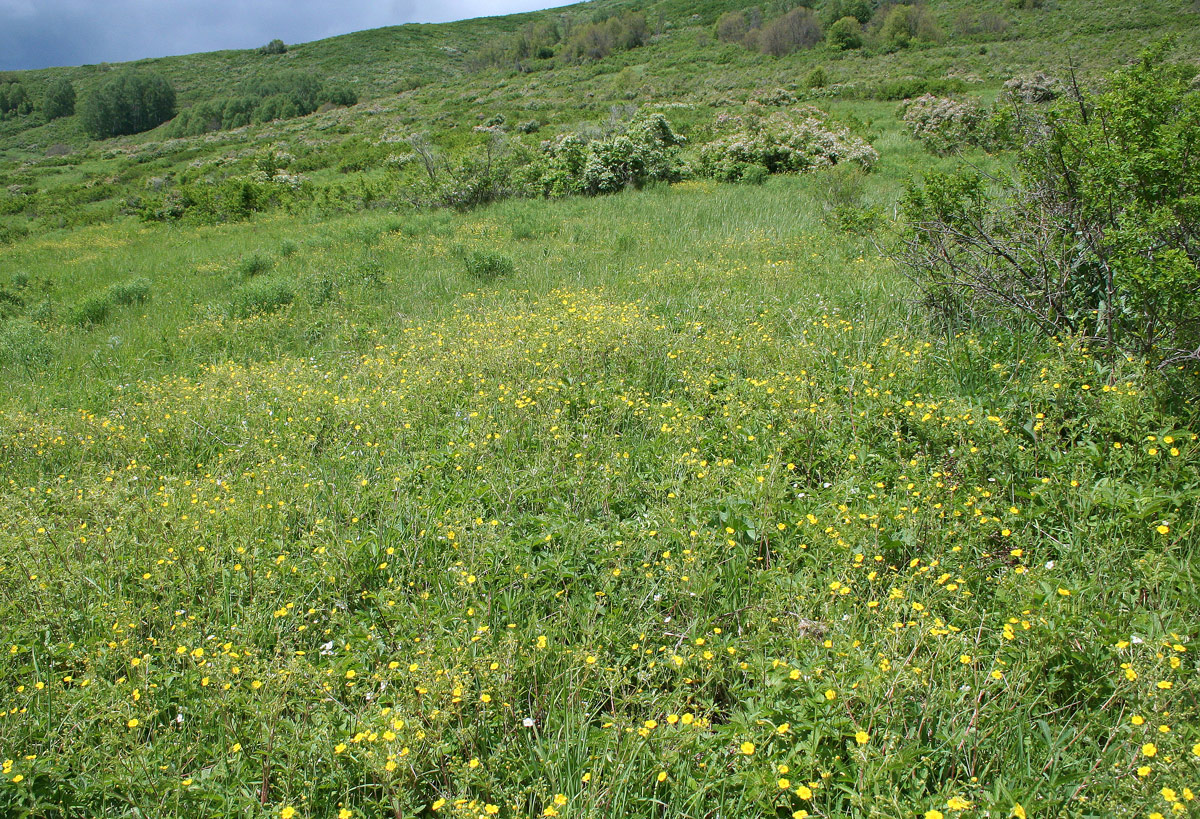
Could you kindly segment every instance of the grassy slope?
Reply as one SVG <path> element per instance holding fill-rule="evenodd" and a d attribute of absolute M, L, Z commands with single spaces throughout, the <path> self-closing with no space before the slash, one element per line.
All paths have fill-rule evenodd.
<path fill-rule="evenodd" d="M 1152 377 L 1040 339 L 931 332 L 870 239 L 840 230 L 831 206 L 849 200 L 890 210 L 907 174 L 940 166 L 901 132 L 891 103 L 828 101 L 872 139 L 883 159 L 866 183 L 826 174 L 737 187 L 697 181 L 592 200 L 510 201 L 474 212 L 273 213 L 232 225 L 148 225 L 132 219 L 43 231 L 0 250 L 6 275 L 26 274 L 28 302 L 46 299 L 44 331 L 21 338 L 28 365 L 8 362 L 0 423 L 0 610 L 10 647 L 0 658 L 0 814 L 44 816 L 339 816 L 484 815 L 687 816 L 997 815 L 1147 815 L 1200 788 L 1195 659 L 1199 472 L 1193 405 L 1164 408 Z M 292 144 L 421 129 L 458 148 L 480 113 L 565 124 L 605 117 L 611 104 L 657 99 L 687 104 L 670 114 L 693 132 L 758 86 L 794 85 L 819 61 L 838 82 L 947 70 L 980 77 L 984 92 L 1021 67 L 1051 67 L 1072 53 L 1093 73 L 1188 19 L 1164 5 L 1063 4 L 1016 19 L 1020 38 L 864 58 L 811 54 L 777 62 L 699 41 L 687 18 L 719 6 L 666 5 L 678 29 L 658 43 L 596 65 L 519 76 L 458 74 L 452 58 L 428 64 L 451 77 L 342 111 L 163 147 L 153 134 L 80 149 L 81 164 L 19 169 L 45 190 L 115 176 L 114 198 L 154 176 L 270 141 Z M 387 89 L 403 61 L 367 60 L 396 29 L 297 47 L 291 59 L 318 59 Z M 97 328 L 73 327 L 70 311 L 114 283 L 146 277 L 150 301 L 118 308 Z M 230 312 L 262 281 L 292 286 L 296 300 L 281 311 L 239 318 Z M 161 61 L 188 97 L 218 58 L 244 68 L 251 58 L 230 53 Z M 512 278 L 481 283 L 462 266 L 471 249 L 513 259 Z M 403 31 L 455 43 L 492 36 L 494 21 Z M 66 131 L 12 136 L 7 151 L 23 162 Z M 350 185 L 354 177 L 323 168 L 315 177 Z M 250 277 L 246 260 L 257 255 L 270 269 Z"/>

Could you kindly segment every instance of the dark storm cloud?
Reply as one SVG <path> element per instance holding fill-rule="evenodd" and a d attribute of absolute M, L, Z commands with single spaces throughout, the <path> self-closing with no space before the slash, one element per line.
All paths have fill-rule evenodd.
<path fill-rule="evenodd" d="M 288 43 L 305 42 L 344 33 L 406 22 L 436 22 L 519 12 L 560 5 L 561 0 L 337 0 L 0 0 L 0 70 L 121 61 L 213 50 L 256 47 L 278 37 Z"/>

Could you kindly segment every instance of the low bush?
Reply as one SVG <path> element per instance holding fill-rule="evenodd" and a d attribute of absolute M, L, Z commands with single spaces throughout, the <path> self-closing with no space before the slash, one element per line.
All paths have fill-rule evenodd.
<path fill-rule="evenodd" d="M 274 261 L 269 255 L 258 252 L 254 252 L 243 256 L 234 264 L 233 271 L 236 276 L 242 279 L 249 279 L 267 272 L 272 268 Z"/>
<path fill-rule="evenodd" d="M 906 102 L 901 106 L 900 115 L 914 137 L 920 141 L 934 154 L 946 155 L 980 142 L 984 117 L 982 109 L 975 103 L 926 94 Z"/>
<path fill-rule="evenodd" d="M 125 305 L 142 304 L 149 300 L 151 285 L 149 279 L 143 277 L 111 285 L 107 291 L 110 302 L 115 305 Z"/>
<path fill-rule="evenodd" d="M 471 250 L 463 253 L 464 268 L 469 275 L 484 282 L 490 282 L 499 278 L 510 276 L 515 272 L 515 266 L 513 260 L 509 257 L 498 252 L 482 250 Z"/>
<path fill-rule="evenodd" d="M 107 292 L 100 294 L 96 294 L 86 297 L 75 305 L 71 313 L 71 323 L 77 326 L 86 328 L 100 325 L 107 321 L 113 305 L 109 294 Z"/>
<path fill-rule="evenodd" d="M 253 279 L 235 288 L 230 298 L 229 313 L 233 318 L 247 318 L 252 316 L 273 313 L 293 302 L 296 294 L 295 286 L 291 278 L 279 277 Z"/>

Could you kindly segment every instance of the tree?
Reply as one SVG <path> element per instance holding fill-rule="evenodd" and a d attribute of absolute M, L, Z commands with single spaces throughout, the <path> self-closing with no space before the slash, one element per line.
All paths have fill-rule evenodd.
<path fill-rule="evenodd" d="M 115 76 L 84 100 L 81 115 L 86 133 L 97 139 L 146 131 L 172 118 L 175 113 L 176 98 L 174 89 L 164 77 L 152 72 L 127 71 Z"/>
<path fill-rule="evenodd" d="M 287 52 L 287 45 L 280 39 L 276 38 L 258 49 L 259 53 L 263 55 L 280 55 Z"/>
<path fill-rule="evenodd" d="M 907 226 L 897 257 L 925 293 L 927 303 L 937 314 L 1033 325 L 1052 335 L 1081 335 L 1105 347 L 1109 353 L 1141 356 L 1161 366 L 1200 359 L 1200 90 L 1189 85 L 1194 69 L 1165 62 L 1165 43 L 1144 52 L 1137 63 L 1112 75 L 1102 92 L 1074 90 L 1043 113 L 1019 106 L 1014 116 L 1025 143 L 1015 177 L 990 181 L 977 173 L 929 175 L 921 185 L 911 185 L 903 203 Z"/>
<path fill-rule="evenodd" d="M 827 33 L 827 41 L 834 47 L 840 50 L 852 50 L 862 47 L 862 31 L 860 22 L 854 16 L 845 16 L 833 23 Z"/>
<path fill-rule="evenodd" d="M 15 80 L 0 80 L 0 119 L 25 115 L 32 112 L 33 106 L 22 84 Z"/>
<path fill-rule="evenodd" d="M 51 81 L 43 97 L 42 109 L 47 121 L 73 115 L 75 111 L 76 93 L 71 81 L 61 77 Z"/>
<path fill-rule="evenodd" d="M 797 7 L 764 26 L 759 38 L 759 47 L 765 53 L 775 56 L 783 56 L 802 49 L 810 48 L 823 40 L 823 33 L 818 19 L 811 9 L 803 7 Z"/>

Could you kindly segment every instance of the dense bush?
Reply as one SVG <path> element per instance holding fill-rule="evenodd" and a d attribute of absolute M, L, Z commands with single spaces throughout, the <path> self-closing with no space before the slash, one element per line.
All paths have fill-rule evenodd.
<path fill-rule="evenodd" d="M 641 46 L 649 39 L 649 29 L 644 15 L 640 13 L 628 12 L 627 13 L 583 26 L 568 39 L 562 50 L 563 59 L 569 63 L 578 63 L 602 59 L 613 53 L 627 50 Z"/>
<path fill-rule="evenodd" d="M 701 147 L 698 169 L 700 174 L 725 181 L 741 180 L 752 167 L 761 167 L 768 173 L 798 173 L 844 163 L 853 163 L 864 169 L 872 167 L 878 158 L 877 152 L 863 140 L 850 134 L 846 129 L 826 123 L 820 110 L 808 108 L 791 113 L 777 112 L 765 118 L 757 118 L 722 115 L 718 118 L 717 129 L 725 134 Z"/>
<path fill-rule="evenodd" d="M 801 6 L 790 11 L 765 25 L 758 34 L 757 41 L 758 48 L 761 52 L 774 56 L 783 56 L 812 47 L 821 42 L 824 36 L 818 17 L 811 9 Z"/>
<path fill-rule="evenodd" d="M 156 73 L 131 71 L 121 73 L 109 80 L 84 100 L 81 113 L 83 125 L 88 134 L 96 139 L 143 132 L 169 120 L 175 115 L 176 96 L 174 89 L 166 79 Z"/>
<path fill-rule="evenodd" d="M 868 23 L 875 11 L 875 4 L 870 0 L 829 0 L 821 6 L 822 17 L 828 25 L 847 17 L 851 17 L 861 24 Z"/>
<path fill-rule="evenodd" d="M 76 92 L 71 82 L 65 78 L 60 77 L 52 81 L 48 86 L 44 94 L 42 104 L 42 110 L 47 120 L 51 120 L 73 115 L 75 111 L 76 99 Z"/>
<path fill-rule="evenodd" d="M 677 178 L 679 172 L 677 160 L 678 149 L 686 142 L 660 113 L 638 114 L 621 132 L 602 138 L 589 140 L 577 133 L 566 134 L 544 144 L 543 154 L 519 172 L 526 190 L 539 195 L 558 196 L 573 194 L 595 195 L 616 192 L 631 186 L 637 187 L 652 181 L 665 181 Z"/>
<path fill-rule="evenodd" d="M 901 107 L 901 117 L 913 135 L 933 153 L 945 156 L 970 144 L 980 144 L 984 114 L 980 107 L 973 102 L 956 100 L 927 94 L 905 102 Z"/>
<path fill-rule="evenodd" d="M 1063 85 L 1061 81 L 1042 72 L 1038 71 L 1030 75 L 1015 77 L 1004 83 L 1002 94 L 1009 100 L 1021 103 L 1031 104 L 1050 102 L 1062 95 Z"/>
<path fill-rule="evenodd" d="M 276 38 L 258 49 L 258 52 L 263 55 L 280 55 L 287 52 L 287 45 L 280 39 Z"/>
<path fill-rule="evenodd" d="M 942 38 L 941 31 L 931 11 L 924 4 L 882 5 L 872 21 L 872 30 L 879 47 L 890 50 L 907 47 L 913 42 L 939 42 Z"/>
<path fill-rule="evenodd" d="M 835 21 L 828 30 L 826 37 L 831 46 L 840 50 L 851 50 L 860 48 L 863 44 L 861 23 L 854 17 L 846 16 Z"/>
<path fill-rule="evenodd" d="M 1103 344 L 1111 351 L 1144 357 L 1162 365 L 1200 358 L 1200 90 L 1188 85 L 1193 70 L 1164 62 L 1165 45 L 1146 51 L 1136 64 L 1113 75 L 1104 90 L 1060 100 L 1045 117 L 1019 117 L 1025 142 L 1016 177 L 992 189 L 979 174 L 932 175 L 910 188 L 903 203 L 908 228 L 898 256 L 922 288 L 932 309 L 942 316 L 960 314 L 1031 323 L 1051 334 L 1081 334 Z"/>

